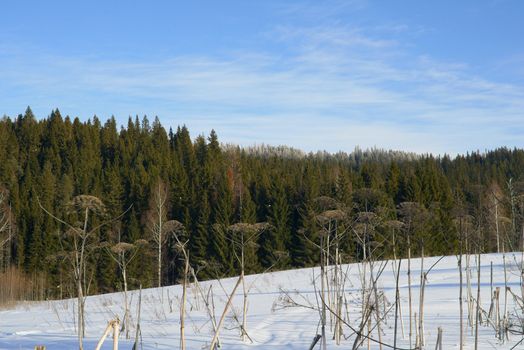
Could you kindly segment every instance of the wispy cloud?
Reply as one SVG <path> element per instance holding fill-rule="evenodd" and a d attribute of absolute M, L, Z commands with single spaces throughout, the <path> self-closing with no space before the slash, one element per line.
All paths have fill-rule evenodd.
<path fill-rule="evenodd" d="M 59 106 L 64 112 L 83 116 L 116 114 L 122 122 L 128 115 L 139 114 L 158 115 L 165 124 L 173 126 L 184 122 L 197 132 L 207 132 L 214 127 L 226 142 L 287 144 L 307 150 L 326 149 L 330 151 L 350 150 L 357 145 L 365 147 L 375 146 L 421 152 L 456 153 L 505 145 L 524 146 L 524 139 L 514 130 L 524 130 L 524 88 L 520 85 L 493 81 L 474 73 L 467 65 L 460 62 L 442 62 L 430 57 L 411 54 L 404 49 L 398 33 L 410 30 L 404 26 L 391 26 L 391 35 L 380 37 L 366 29 L 331 24 L 313 27 L 278 26 L 269 34 L 273 42 L 287 45 L 289 52 L 285 55 L 273 52 L 231 52 L 231 57 L 201 56 L 178 56 L 155 61 L 109 60 L 33 52 L 21 54 L 2 47 L 0 73 L 1 91 L 0 103 L 17 98 L 43 112 Z"/>

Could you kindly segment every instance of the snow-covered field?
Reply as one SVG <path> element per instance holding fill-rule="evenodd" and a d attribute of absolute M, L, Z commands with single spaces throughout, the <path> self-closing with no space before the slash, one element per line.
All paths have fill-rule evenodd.
<path fill-rule="evenodd" d="M 246 276 L 246 285 L 250 288 L 247 332 L 253 341 L 241 342 L 238 324 L 234 317 L 242 318 L 242 288 L 239 288 L 233 302 L 233 312 L 229 312 L 220 335 L 222 349 L 308 349 L 315 335 L 320 332 L 315 289 L 311 281 L 319 276 L 319 268 L 310 268 Z M 76 299 L 21 304 L 14 309 L 0 311 L 0 349 L 34 349 L 34 345 L 46 345 L 48 349 L 72 349 L 77 347 L 75 329 Z M 438 326 L 443 329 L 443 349 L 458 349 L 459 337 L 459 275 L 456 256 L 449 256 L 441 260 L 429 274 L 425 291 L 425 336 L 427 349 L 434 349 Z M 179 285 L 157 289 L 143 290 L 141 324 L 143 349 L 171 349 L 179 347 L 179 301 L 183 290 Z M 85 344 L 85 349 L 93 349 L 110 319 L 123 315 L 123 293 L 114 293 L 87 298 L 87 326 Z M 188 316 L 186 320 L 187 349 L 207 349 L 214 333 L 206 309 L 195 287 L 190 287 L 188 298 Z M 481 257 L 481 302 L 483 310 L 489 310 L 491 301 L 490 264 L 493 263 L 493 288 L 501 287 L 500 309 L 504 306 L 504 274 L 502 254 L 488 254 Z M 350 324 L 357 328 L 360 316 L 360 290 L 359 267 L 355 264 L 346 266 L 349 276 L 346 288 L 347 301 L 350 306 Z M 403 260 L 400 278 L 400 291 L 404 338 L 399 321 L 399 337 L 397 347 L 409 349 L 409 339 L 407 261 Z M 206 293 L 212 284 L 216 314 L 219 319 L 227 299 L 226 293 L 232 291 L 237 278 L 200 283 Z M 510 335 L 510 340 L 502 344 L 495 337 L 493 328 L 482 324 L 479 333 L 479 349 L 511 349 L 523 338 L 519 335 Z M 506 255 L 508 285 L 515 294 L 521 296 L 521 284 L 517 263 L 520 264 L 520 253 Z M 390 262 L 378 281 L 378 286 L 392 305 L 395 299 L 395 281 Z M 412 263 L 413 309 L 418 310 L 420 259 L 413 259 Z M 344 326 L 344 334 L 350 337 L 337 347 L 332 339 L 333 334 L 327 322 L 328 348 L 351 348 L 355 337 L 348 328 Z M 382 338 L 385 343 L 393 344 L 394 310 L 393 306 L 386 319 Z M 465 349 L 473 349 L 474 333 L 467 325 L 467 305 L 464 298 Z M 132 322 L 136 320 L 138 291 L 131 291 Z M 284 290 L 295 302 L 314 307 L 290 307 L 289 302 L 283 299 Z M 120 349 L 131 349 L 133 341 L 120 338 Z M 476 269 L 472 267 L 472 291 L 476 298 Z M 508 295 L 508 310 L 513 314 L 516 305 L 513 297 Z M 438 258 L 424 259 L 424 267 L 428 269 Z M 107 339 L 104 349 L 111 349 L 111 340 Z M 370 343 L 370 349 L 379 349 L 378 344 Z M 471 265 L 476 267 L 476 259 L 471 256 Z M 524 342 L 514 348 L 524 350 Z M 466 279 L 464 274 L 464 296 L 466 296 Z M 375 330 L 371 336 L 378 338 Z M 362 348 L 369 346 L 366 340 Z M 134 327 L 131 332 L 134 338 Z"/>

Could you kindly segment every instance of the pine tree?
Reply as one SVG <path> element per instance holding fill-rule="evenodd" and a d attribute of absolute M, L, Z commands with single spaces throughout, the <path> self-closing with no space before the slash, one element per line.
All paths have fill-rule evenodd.
<path fill-rule="evenodd" d="M 194 234 L 190 238 L 190 254 L 191 260 L 195 266 L 195 267 L 205 267 L 208 254 L 209 231 L 210 231 L 209 217 L 210 213 L 207 197 L 205 193 L 202 196 L 199 209 L 199 215 Z"/>
<path fill-rule="evenodd" d="M 226 273 L 230 273 L 233 265 L 233 257 L 230 250 L 231 245 L 227 238 L 227 232 L 228 228 L 231 224 L 233 215 L 232 194 L 224 179 L 219 184 L 222 195 L 218 198 L 215 222 L 212 228 L 212 234 L 210 238 L 210 251 L 215 263 L 218 264 L 219 272 Z"/>
<path fill-rule="evenodd" d="M 339 170 L 336 180 L 334 197 L 341 203 L 345 205 L 349 205 L 351 201 L 351 183 L 349 179 L 347 174 Z"/>
<path fill-rule="evenodd" d="M 289 228 L 290 210 L 285 190 L 283 184 L 279 181 L 272 186 L 272 192 L 273 200 L 269 210 L 270 214 L 269 221 L 271 224 L 271 229 L 265 229 L 261 234 L 259 240 L 260 247 L 258 251 L 260 261 L 263 267 L 269 267 L 276 263 L 280 257 L 281 253 L 285 252 L 285 244 L 290 245 L 290 232 Z M 286 265 L 284 261 L 281 261 L 282 265 Z"/>
<path fill-rule="evenodd" d="M 428 218 L 412 233 L 414 238 L 426 241 L 426 254 L 445 254 L 455 250 L 458 241 L 452 220 L 454 207 L 459 203 L 477 212 L 487 200 L 484 193 L 493 183 L 506 184 L 512 177 L 517 185 L 524 170 L 524 150 L 502 148 L 482 154 L 475 152 L 455 157 L 416 156 L 379 150 L 357 151 L 351 154 L 301 154 L 289 148 L 263 146 L 248 148 L 221 146 L 215 132 L 192 140 L 187 127 L 181 126 L 167 133 L 157 117 L 151 124 L 148 118 L 129 118 L 127 125 L 119 129 L 113 116 L 103 123 L 96 116 L 86 121 L 62 115 L 57 108 L 46 118 L 36 118 L 28 107 L 26 112 L 13 118 L 0 118 L 0 187 L 8 190 L 17 229 L 7 259 L 31 273 L 45 269 L 50 287 L 63 281 L 65 265 L 58 260 L 56 233 L 64 229 L 43 214 L 37 199 L 55 212 L 64 212 L 64 205 L 77 195 L 87 193 L 98 196 L 113 214 L 133 206 L 121 219 L 120 234 L 132 242 L 147 235 L 145 214 L 148 209 L 151 189 L 158 178 L 170 184 L 167 191 L 173 202 L 167 216 L 183 223 L 187 229 L 195 261 L 205 259 L 211 265 L 221 265 L 219 273 L 235 274 L 233 252 L 228 229 L 234 223 L 254 224 L 261 221 L 270 221 L 274 229 L 263 231 L 245 252 L 252 261 L 250 272 L 258 272 L 275 262 L 275 252 L 289 253 L 291 259 L 277 268 L 312 265 L 319 261 L 314 244 L 318 239 L 315 202 L 318 197 L 331 196 L 353 219 L 360 212 L 384 213 L 385 220 L 395 219 L 395 206 L 407 201 L 426 209 Z M 129 269 L 130 280 L 152 285 L 151 271 L 155 262 L 149 246 Z M 103 258 L 93 257 L 91 261 L 98 277 L 92 283 L 97 290 L 117 290 L 118 286 L 110 275 L 111 266 Z M 524 211 L 516 202 L 510 209 L 507 201 L 501 201 L 500 210 L 512 218 L 510 232 L 514 244 L 523 225 L 518 219 Z M 165 281 L 174 282 L 177 275 L 175 252 L 170 247 L 166 252 Z M 488 232 L 494 229 L 492 219 L 479 221 L 486 247 L 497 249 Z M 353 258 L 359 257 L 352 242 L 341 248 Z M 114 228 L 99 231 L 101 238 L 114 234 Z M 385 244 L 377 228 L 376 244 Z M 213 275 L 211 268 L 200 274 L 206 277 Z M 387 254 L 387 248 L 380 248 L 382 253 Z"/>
<path fill-rule="evenodd" d="M 245 189 L 242 191 L 240 220 L 241 222 L 252 223 L 257 223 L 256 209 L 256 205 L 252 199 L 250 192 L 247 188 L 243 188 Z"/>
<path fill-rule="evenodd" d="M 386 180 L 386 191 L 388 195 L 392 198 L 396 198 L 398 194 L 400 186 L 400 170 L 396 162 L 391 162 L 387 175 Z"/>

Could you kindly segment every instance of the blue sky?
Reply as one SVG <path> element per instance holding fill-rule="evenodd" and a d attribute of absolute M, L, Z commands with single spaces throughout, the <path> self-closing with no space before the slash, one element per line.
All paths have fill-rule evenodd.
<path fill-rule="evenodd" d="M 112 115 L 123 125 L 129 116 L 158 116 L 166 127 L 186 124 L 194 135 L 215 129 L 223 143 L 288 145 L 305 150 L 351 151 L 356 145 L 409 151 L 454 154 L 503 146 L 524 148 L 524 2 L 519 0 L 435 1 L 377 1 L 357 0 L 335 1 L 247 1 L 49 1 L 11 1 L 1 3 L 2 25 L 0 32 L 0 115 L 17 116 L 29 105 L 38 117 L 46 117 L 52 109 L 59 108 L 63 115 L 77 116 L 84 120 L 96 114 L 103 120 Z"/>

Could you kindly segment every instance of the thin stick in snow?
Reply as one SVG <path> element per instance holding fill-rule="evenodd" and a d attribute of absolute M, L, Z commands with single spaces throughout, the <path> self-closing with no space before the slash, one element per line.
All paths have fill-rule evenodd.
<path fill-rule="evenodd" d="M 140 327 L 141 308 L 142 296 L 142 285 L 140 285 L 139 294 L 138 306 L 137 319 L 136 329 L 135 340 L 132 350 L 138 350 L 139 337 L 141 332 Z"/>
<path fill-rule="evenodd" d="M 394 334 L 394 348 L 398 347 L 397 346 L 397 323 L 400 297 L 399 292 L 399 279 L 401 264 L 402 260 L 400 258 L 399 262 L 396 277 L 396 285 L 395 289 L 396 293 L 395 302 L 395 313 Z"/>
<path fill-rule="evenodd" d="M 438 332 L 437 339 L 436 343 L 435 350 L 442 350 L 442 328 L 440 327 L 438 327 Z"/>
<path fill-rule="evenodd" d="M 231 293 L 229 297 L 225 307 L 218 324 L 217 329 L 213 338 L 211 342 L 210 349 L 211 350 L 215 350 L 215 346 L 217 342 L 222 325 L 225 319 L 225 317 L 231 305 L 232 301 L 237 289 L 242 281 L 243 280 L 243 276 L 241 275 L 238 280 Z"/>
<path fill-rule="evenodd" d="M 475 350 L 479 349 L 478 348 L 478 341 L 480 314 L 480 286 L 481 270 L 481 266 L 480 247 L 477 256 L 477 296 L 476 305 L 475 326 Z"/>

